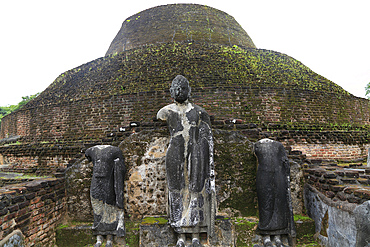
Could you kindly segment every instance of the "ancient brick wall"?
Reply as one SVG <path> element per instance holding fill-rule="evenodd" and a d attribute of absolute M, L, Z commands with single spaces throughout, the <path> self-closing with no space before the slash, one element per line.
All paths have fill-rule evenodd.
<path fill-rule="evenodd" d="M 370 144 L 362 145 L 357 145 L 335 144 L 297 144 L 290 147 L 294 150 L 299 150 L 308 157 L 306 159 L 315 160 L 345 160 L 349 161 L 367 157 L 367 153 L 370 146 Z"/>
<path fill-rule="evenodd" d="M 5 145 L 0 147 L 1 159 L 2 164 L 11 164 L 11 166 L 1 168 L 6 172 L 11 172 L 32 173 L 40 175 L 46 175 L 53 174 L 67 167 L 69 163 L 73 162 L 77 158 L 81 156 L 81 149 L 84 147 L 77 144 L 40 143 L 38 144 L 29 144 Z M 90 143 L 86 143 L 87 146 Z"/>
<path fill-rule="evenodd" d="M 21 136 L 18 143 L 27 145 L 47 143 L 55 148 L 81 145 L 90 142 L 99 142 L 106 138 L 111 138 L 116 136 L 120 127 L 128 127 L 131 121 L 140 122 L 140 128 L 156 128 L 157 124 L 154 120 L 159 109 L 172 101 L 168 90 L 172 79 L 178 74 L 183 74 L 188 78 L 192 87 L 192 98 L 195 103 L 203 107 L 213 118 L 214 125 L 228 120 L 239 119 L 237 128 L 245 129 L 245 133 L 248 138 L 270 137 L 301 149 L 306 144 L 342 144 L 350 149 L 352 145 L 357 145 L 362 151 L 352 155 L 337 156 L 337 158 L 356 158 L 365 155 L 363 146 L 370 143 L 368 131 L 370 116 L 369 100 L 352 96 L 337 85 L 320 76 L 289 56 L 277 52 L 258 49 L 248 49 L 196 42 L 172 43 L 150 45 L 94 60 L 62 74 L 38 97 L 19 110 L 3 118 L 1 127 L 0 138 Z M 30 147 L 14 145 L 22 149 L 13 152 L 15 156 L 22 153 Z M 0 145 L 0 154 L 9 154 L 7 145 Z M 305 153 L 310 157 L 314 156 L 305 149 Z M 326 158 L 333 154 L 328 153 Z"/>
<path fill-rule="evenodd" d="M 294 125 L 296 129 L 306 130 L 307 139 L 318 139 L 313 131 L 321 131 L 326 137 L 319 141 L 324 143 L 326 138 L 333 141 L 345 135 L 356 134 L 356 129 L 361 130 L 362 126 L 369 124 L 370 115 L 368 107 L 369 102 L 364 99 L 348 96 L 341 100 L 327 96 L 317 95 L 305 90 L 266 89 L 254 88 L 225 88 L 221 89 L 216 88 L 204 88 L 200 90 L 193 90 L 192 97 L 193 101 L 207 110 L 213 116 L 215 121 L 220 121 L 230 119 L 240 119 L 245 123 L 252 123 L 262 128 L 266 125 L 269 130 L 290 129 Z M 47 107 L 38 107 L 21 110 L 2 119 L 2 137 L 9 135 L 22 135 L 24 140 L 35 141 L 52 141 L 94 140 L 128 125 L 132 120 L 146 124 L 153 125 L 157 110 L 172 101 L 167 91 L 159 91 L 99 97 L 92 99 L 81 100 L 74 102 L 67 102 Z M 332 108 L 325 108 L 326 105 L 344 104 L 349 110 L 344 113 L 329 112 Z M 305 104 L 306 111 L 293 99 L 309 102 Z M 30 122 L 20 126 L 20 122 Z M 327 130 L 336 132 L 323 133 Z M 363 142 L 368 142 L 365 138 Z"/>
<path fill-rule="evenodd" d="M 26 246 L 32 246 L 38 243 L 41 246 L 54 246 L 55 240 L 55 228 L 58 222 L 61 218 L 65 209 L 65 188 L 64 179 L 46 179 L 42 180 L 37 180 L 4 187 L 0 190 L 0 241 L 14 230 L 19 228 L 26 237 Z"/>
<path fill-rule="evenodd" d="M 309 92 L 293 90 L 288 96 L 284 96 L 284 90 L 280 90 L 280 96 L 276 93 L 277 89 L 240 89 L 233 88 L 221 90 L 214 88 L 207 88 L 193 92 L 192 99 L 205 108 L 213 118 L 213 128 L 234 128 L 242 130 L 250 140 L 267 137 L 274 139 L 303 152 L 310 159 L 354 159 L 365 157 L 370 140 L 367 124 L 368 119 L 367 112 L 363 109 L 366 105 L 354 109 L 343 121 L 354 122 L 353 125 L 335 122 L 338 117 L 334 114 L 330 115 L 325 113 L 318 102 L 323 102 L 324 98 L 316 98 Z M 100 141 L 110 137 L 119 137 L 119 130 L 122 126 L 128 131 L 130 122 L 139 122 L 141 129 L 155 129 L 159 124 L 155 120 L 157 110 L 172 101 L 166 91 L 156 92 L 138 93 L 134 95 L 119 95 L 82 100 L 49 107 L 31 108 L 19 111 L 10 117 L 3 119 L 4 126 L 15 124 L 14 132 L 18 129 L 23 130 L 12 134 L 16 135 L 29 134 L 21 138 L 21 142 L 39 142 L 38 146 L 29 144 L 0 147 L 0 152 L 10 160 L 14 161 L 23 154 L 34 157 L 30 164 L 37 164 L 38 157 L 46 154 L 54 160 L 49 162 L 67 164 L 69 160 L 80 151 L 86 143 Z M 289 97 L 301 94 L 299 98 L 316 104 L 308 105 L 309 113 L 301 110 Z M 24 123 L 26 116 L 43 116 L 27 120 L 32 123 L 19 128 L 17 117 L 21 116 Z M 348 95 L 348 100 L 358 100 L 357 105 L 361 105 L 361 101 L 367 103 L 366 99 L 352 98 Z M 234 118 L 239 120 L 235 123 L 231 122 Z M 361 110 L 363 115 L 357 114 Z M 286 119 L 292 121 L 287 123 Z"/>

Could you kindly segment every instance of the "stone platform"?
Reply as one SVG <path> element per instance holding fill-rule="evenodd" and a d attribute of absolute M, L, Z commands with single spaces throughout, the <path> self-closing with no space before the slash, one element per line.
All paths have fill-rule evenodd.
<path fill-rule="evenodd" d="M 124 240 L 126 245 L 119 243 L 123 240 L 118 241 L 115 239 L 113 247 L 119 247 L 124 246 L 135 247 L 144 246 L 148 247 L 155 246 L 175 246 L 176 238 L 165 217 L 146 217 L 142 220 L 138 221 L 126 221 L 126 236 Z M 216 220 L 216 229 L 218 234 L 225 236 L 226 242 L 217 243 L 214 245 L 207 243 L 203 246 L 253 246 L 259 242 L 259 239 L 255 232 L 258 222 L 258 217 L 236 217 L 229 219 L 220 219 Z M 91 246 L 95 243 L 96 239 L 91 228 L 92 222 L 74 222 L 67 225 L 60 225 L 56 231 L 56 245 L 59 247 L 71 247 L 69 246 L 80 247 Z M 295 221 L 297 232 L 297 246 L 319 246 L 314 240 L 315 228 L 315 222 L 307 217 L 301 217 Z M 205 242 L 206 236 L 202 235 L 203 243 Z M 227 232 L 232 235 L 227 238 Z"/>
<path fill-rule="evenodd" d="M 140 247 L 160 247 L 175 246 L 177 238 L 175 233 L 168 223 L 167 217 L 145 217 L 142 222 L 140 226 Z M 217 216 L 216 218 L 215 229 L 216 235 L 211 241 L 207 241 L 207 234 L 201 234 L 200 237 L 201 242 L 204 247 L 230 247 L 235 246 L 235 233 L 234 227 L 228 218 Z M 186 242 L 187 241 L 186 245 L 191 244 L 191 236 L 187 236 Z"/>

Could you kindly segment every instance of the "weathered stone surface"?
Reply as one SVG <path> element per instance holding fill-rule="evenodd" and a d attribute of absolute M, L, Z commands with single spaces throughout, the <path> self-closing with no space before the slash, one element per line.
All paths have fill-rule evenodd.
<path fill-rule="evenodd" d="M 303 197 L 303 186 L 302 188 L 303 180 L 303 176 L 302 165 L 297 162 L 290 160 L 289 159 L 290 169 L 290 180 L 291 198 L 292 202 L 293 214 L 302 214 L 304 206 Z"/>
<path fill-rule="evenodd" d="M 127 169 L 124 188 L 125 202 L 125 211 L 127 218 L 141 218 L 145 215 L 167 215 L 167 193 L 165 163 L 165 155 L 169 141 L 167 129 L 158 129 L 150 131 L 142 131 L 132 134 L 124 139 L 119 146 L 123 152 Z M 253 216 L 257 214 L 257 199 L 255 181 L 257 162 L 253 150 L 253 143 L 249 141 L 242 131 L 233 131 L 213 129 L 215 149 L 214 159 L 215 163 L 217 201 L 219 211 L 231 216 Z M 85 221 L 92 221 L 93 218 L 89 192 L 92 173 L 92 163 L 82 158 L 69 168 L 66 174 L 67 188 L 67 202 L 68 214 L 72 220 Z M 299 178 L 301 174 L 299 164 L 290 161 L 292 183 L 291 181 L 293 209 L 295 213 L 299 212 L 302 202 Z"/>
<path fill-rule="evenodd" d="M 93 213 L 90 200 L 90 187 L 92 174 L 93 164 L 83 157 L 76 161 L 71 167 L 67 168 L 66 175 L 66 200 L 67 212 L 68 216 L 71 220 L 82 221 L 93 221 Z"/>
<path fill-rule="evenodd" d="M 354 211 L 355 222 L 357 230 L 356 240 L 356 247 L 370 246 L 370 201 L 366 201 L 366 202 L 356 207 Z"/>
<path fill-rule="evenodd" d="M 316 234 L 323 245 L 331 247 L 341 246 L 342 247 L 348 247 L 355 246 L 356 242 L 356 237 L 357 231 L 355 222 L 354 211 L 357 205 L 346 202 L 335 202 L 326 197 L 321 193 L 311 186 L 306 184 L 305 187 L 304 194 L 306 211 L 308 216 L 315 220 L 315 228 Z"/>
<path fill-rule="evenodd" d="M 163 215 L 167 214 L 167 189 L 166 182 L 165 159 L 165 155 L 169 140 L 168 136 L 161 131 L 142 131 L 126 138 L 119 146 L 123 152 L 125 158 L 127 169 L 125 185 L 125 200 L 126 210 L 128 217 L 137 218 L 141 218 L 145 215 Z"/>
<path fill-rule="evenodd" d="M 177 237 L 174 231 L 167 222 L 168 222 L 166 219 L 166 223 L 154 223 L 154 222 L 150 224 L 146 223 L 140 225 L 140 247 L 152 246 L 154 247 L 158 246 L 159 247 L 172 246 L 176 245 Z M 145 217 L 144 220 L 145 222 Z"/>
<path fill-rule="evenodd" d="M 25 240 L 24 242 L 25 237 L 24 236 L 20 230 L 15 230 L 3 239 L 0 242 L 0 247 L 24 247 L 25 245 Z"/>

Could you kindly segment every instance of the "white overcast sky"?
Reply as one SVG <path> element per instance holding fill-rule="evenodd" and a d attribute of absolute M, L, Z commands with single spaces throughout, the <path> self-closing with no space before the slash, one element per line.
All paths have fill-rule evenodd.
<path fill-rule="evenodd" d="M 63 72 L 103 56 L 126 18 L 150 7 L 172 3 L 194 3 L 207 5 L 221 10 L 233 16 L 249 35 L 258 48 L 268 49 L 284 53 L 300 61 L 317 73 L 340 85 L 346 90 L 358 97 L 366 97 L 364 88 L 370 79 L 370 0 L 258 0 L 208 0 L 188 1 L 136 0 L 132 1 L 124 0 L 16 0 L 0 0 L 0 106 L 15 104 L 22 100 L 22 96 L 31 95 L 42 91 L 49 85 Z"/>

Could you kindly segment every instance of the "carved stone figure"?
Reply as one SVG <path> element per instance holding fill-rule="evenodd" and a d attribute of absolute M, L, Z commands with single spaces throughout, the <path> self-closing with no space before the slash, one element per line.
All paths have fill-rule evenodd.
<path fill-rule="evenodd" d="M 93 174 L 91 183 L 90 194 L 94 217 L 93 231 L 96 236 L 97 234 L 97 241 L 94 247 L 98 247 L 102 245 L 103 240 L 103 236 L 107 236 L 107 242 L 105 246 L 113 246 L 113 235 L 120 237 L 125 236 L 124 216 L 123 203 L 124 197 L 123 193 L 125 170 L 124 158 L 121 151 L 118 147 L 107 145 L 97 145 L 86 150 L 85 155 L 89 161 L 93 161 Z"/>
<path fill-rule="evenodd" d="M 206 232 L 208 237 L 212 237 L 214 233 L 214 223 L 216 207 L 214 166 L 213 161 L 213 139 L 210 122 L 210 117 L 204 109 L 188 101 L 191 89 L 188 81 L 184 76 L 178 75 L 173 81 L 170 89 L 171 97 L 174 98 L 175 102 L 160 109 L 157 114 L 157 118 L 167 122 L 171 137 L 166 156 L 166 166 L 168 190 L 169 210 L 169 220 L 172 227 L 178 235 L 177 247 L 186 245 L 186 234 L 191 234 L 192 242 L 192 246 L 201 246 L 199 235 L 202 232 Z"/>
<path fill-rule="evenodd" d="M 256 182 L 258 202 L 259 212 L 259 222 L 257 231 L 263 238 L 264 246 L 273 246 L 274 241 L 276 246 L 283 246 L 294 245 L 294 240 L 296 235 L 290 196 L 290 167 L 284 146 L 279 142 L 268 139 L 263 139 L 255 143 L 254 149 L 258 160 L 258 164 Z"/>

